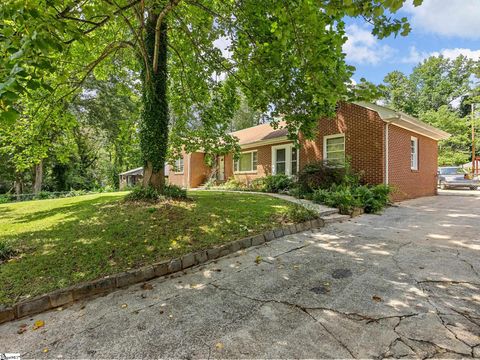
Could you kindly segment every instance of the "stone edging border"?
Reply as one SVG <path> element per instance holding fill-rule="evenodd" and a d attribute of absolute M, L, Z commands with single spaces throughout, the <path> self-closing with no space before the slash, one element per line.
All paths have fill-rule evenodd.
<path fill-rule="evenodd" d="M 83 300 L 99 295 L 104 295 L 125 287 L 184 270 L 197 265 L 202 264 L 253 246 L 257 246 L 284 236 L 310 230 L 325 227 L 325 221 L 320 218 L 312 220 L 281 227 L 253 236 L 240 239 L 208 249 L 186 254 L 180 257 L 156 263 L 150 265 L 78 284 L 67 288 L 61 289 L 20 302 L 8 307 L 0 304 L 0 324 L 36 314 L 59 307 L 69 305 L 76 301 Z"/>

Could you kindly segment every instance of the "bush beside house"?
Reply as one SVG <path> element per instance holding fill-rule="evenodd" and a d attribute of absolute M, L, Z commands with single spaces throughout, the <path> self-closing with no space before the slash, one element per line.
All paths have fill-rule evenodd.
<path fill-rule="evenodd" d="M 360 174 L 353 172 L 347 161 L 344 167 L 337 164 L 330 164 L 326 162 L 317 162 L 305 166 L 295 179 L 283 174 L 271 175 L 248 182 L 242 182 L 233 178 L 220 185 L 216 186 L 209 184 L 207 188 L 243 191 L 256 191 L 274 193 L 285 193 L 300 198 L 304 198 L 328 206 L 338 208 L 340 213 L 352 215 L 358 208 L 367 213 L 378 213 L 390 203 L 391 187 L 387 185 L 363 185 Z"/>

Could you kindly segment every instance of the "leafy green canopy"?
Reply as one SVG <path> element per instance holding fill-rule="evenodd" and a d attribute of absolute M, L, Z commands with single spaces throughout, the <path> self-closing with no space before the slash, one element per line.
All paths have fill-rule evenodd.
<path fill-rule="evenodd" d="M 393 34 L 407 35 L 410 28 L 405 18 L 397 19 L 392 15 L 404 4 L 404 0 L 333 0 L 327 1 L 305 0 L 226 0 L 93 0 L 80 2 L 71 0 L 5 0 L 0 10 L 0 96 L 1 122 L 11 121 L 22 115 L 22 100 L 36 90 L 46 95 L 53 104 L 60 104 L 59 99 L 69 99 L 92 72 L 99 76 L 122 71 L 107 60 L 112 56 L 122 57 L 132 72 L 146 71 L 145 78 L 149 80 L 149 71 L 157 69 L 160 49 L 155 32 L 156 50 L 153 58 L 148 51 L 146 41 L 146 19 L 155 14 L 168 24 L 168 49 L 161 49 L 168 52 L 168 106 L 173 122 L 173 133 L 184 142 L 196 135 L 195 147 L 208 147 L 213 143 L 233 145 L 228 137 L 216 137 L 227 130 L 226 123 L 239 102 L 231 89 L 240 88 L 254 109 L 271 115 L 284 114 L 291 134 L 296 134 L 299 129 L 308 136 L 312 135 L 315 123 L 319 116 L 331 113 L 337 101 L 350 95 L 348 84 L 354 69 L 346 64 L 342 46 L 346 40 L 344 26 L 344 17 L 362 17 L 372 24 L 374 34 L 381 38 Z M 215 44 L 221 38 L 228 40 L 228 51 L 222 52 Z M 194 122 L 201 122 L 203 130 L 192 135 Z M 226 77 L 228 85 L 221 85 L 216 79 Z M 414 0 L 415 5 L 419 5 L 422 0 Z"/>
<path fill-rule="evenodd" d="M 416 66 L 408 76 L 399 71 L 394 71 L 386 75 L 384 82 L 381 86 L 387 105 L 416 117 L 451 134 L 450 138 L 439 143 L 439 165 L 456 165 L 466 163 L 471 157 L 471 128 L 472 124 L 471 111 L 471 103 L 479 102 L 479 98 L 474 95 L 478 93 L 478 86 L 472 79 L 479 79 L 479 71 L 480 61 L 476 62 L 461 55 L 453 60 L 441 56 L 429 58 Z M 453 103 L 460 100 L 460 107 L 454 108 Z"/>

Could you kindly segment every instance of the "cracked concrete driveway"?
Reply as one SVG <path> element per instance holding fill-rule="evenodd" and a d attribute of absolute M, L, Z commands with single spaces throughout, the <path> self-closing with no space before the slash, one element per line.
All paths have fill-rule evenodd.
<path fill-rule="evenodd" d="M 331 225 L 319 231 L 293 235 L 192 270 L 183 275 L 150 281 L 154 289 L 146 290 L 137 285 L 88 302 L 0 326 L 0 352 L 20 352 L 23 358 L 61 357 L 76 358 L 138 358 L 142 357 L 221 358 L 308 358 L 434 357 L 441 358 L 480 357 L 480 237 L 478 229 L 480 222 L 480 197 L 440 196 L 409 201 L 388 209 L 381 215 L 366 215 L 341 224 Z M 32 331 L 33 321 L 45 320 L 45 327 Z M 16 334 L 22 323 L 29 326 L 24 334 Z"/>

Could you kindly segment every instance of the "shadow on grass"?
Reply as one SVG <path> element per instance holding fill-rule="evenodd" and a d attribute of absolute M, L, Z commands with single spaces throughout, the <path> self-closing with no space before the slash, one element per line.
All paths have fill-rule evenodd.
<path fill-rule="evenodd" d="M 211 193 L 192 196 L 194 202 L 182 202 L 170 201 L 156 204 L 144 203 L 125 203 L 117 200 L 117 195 L 85 200 L 43 211 L 18 216 L 11 222 L 24 224 L 15 235 L 0 235 L 0 241 L 6 240 L 14 246 L 21 255 L 13 261 L 0 265 L 0 303 L 11 303 L 25 296 L 38 294 L 139 266 L 229 241 L 277 226 L 271 214 L 279 213 L 283 203 L 272 198 L 246 195 Z M 37 226 L 28 227 L 30 222 L 36 222 Z M 44 226 L 39 229 L 38 221 Z"/>

